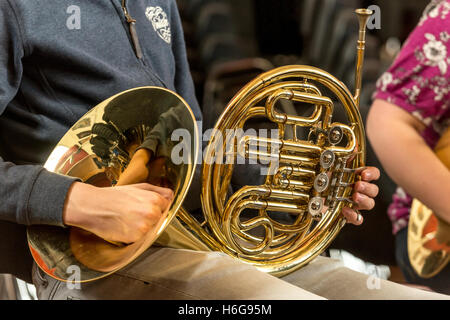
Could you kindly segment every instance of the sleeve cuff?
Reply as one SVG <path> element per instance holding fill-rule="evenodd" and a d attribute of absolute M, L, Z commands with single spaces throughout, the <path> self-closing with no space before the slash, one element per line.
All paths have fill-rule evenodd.
<path fill-rule="evenodd" d="M 400 97 L 399 97 L 393 93 L 384 91 L 379 91 L 379 92 L 374 93 L 373 100 L 378 99 L 386 101 L 410 113 L 411 113 L 417 109 L 417 108 L 413 106 L 406 101 L 407 100 Z"/>
<path fill-rule="evenodd" d="M 27 211 L 27 223 L 31 225 L 36 224 L 43 225 L 41 224 L 65 227 L 64 226 L 63 219 L 63 211 L 68 191 L 73 183 L 79 179 L 76 178 L 62 175 L 50 172 L 44 169 L 39 174 L 32 188 L 28 202 Z"/>

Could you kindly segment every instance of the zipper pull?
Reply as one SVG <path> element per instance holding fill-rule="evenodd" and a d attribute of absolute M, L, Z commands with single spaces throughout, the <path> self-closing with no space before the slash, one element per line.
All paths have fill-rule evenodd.
<path fill-rule="evenodd" d="M 139 59 L 142 59 L 143 55 L 141 47 L 139 41 L 135 26 L 136 22 L 136 20 L 129 14 L 125 4 L 125 0 L 122 3 L 122 8 L 126 18 L 128 25 L 129 23 L 130 32 L 135 51 L 136 55 Z"/>

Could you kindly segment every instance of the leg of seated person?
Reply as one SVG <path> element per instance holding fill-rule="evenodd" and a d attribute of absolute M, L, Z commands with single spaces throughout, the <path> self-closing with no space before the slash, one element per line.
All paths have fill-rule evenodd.
<path fill-rule="evenodd" d="M 342 300 L 352 299 L 353 300 L 361 299 L 366 300 L 403 300 L 412 299 L 416 300 L 441 299 L 450 299 L 450 296 L 435 293 L 412 288 L 389 281 L 383 280 L 357 272 L 343 266 L 341 261 L 325 257 L 319 256 L 306 266 L 281 278 L 284 280 L 317 295 L 333 300 L 337 299 Z"/>
<path fill-rule="evenodd" d="M 17 294 L 15 284 L 15 277 L 9 274 L 0 274 L 0 301 L 5 300 L 16 300 L 17 298 Z"/>
<path fill-rule="evenodd" d="M 162 247 L 152 247 L 130 265 L 109 277 L 88 283 L 82 283 L 80 290 L 68 288 L 64 283 L 51 279 L 47 276 L 42 279 L 40 272 L 34 270 L 34 280 L 40 299 L 149 299 L 218 299 L 240 300 L 251 299 L 259 300 L 274 299 L 324 299 L 318 296 L 279 279 L 259 271 L 224 254 L 215 252 L 203 252 Z M 43 280 L 48 282 L 46 286 Z"/>

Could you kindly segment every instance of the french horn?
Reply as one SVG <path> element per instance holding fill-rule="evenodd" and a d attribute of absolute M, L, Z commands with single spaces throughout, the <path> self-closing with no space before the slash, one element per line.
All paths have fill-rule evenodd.
<path fill-rule="evenodd" d="M 408 248 L 408 257 L 413 268 L 418 275 L 423 278 L 430 278 L 436 275 L 446 267 L 450 260 L 450 252 L 443 248 L 439 250 L 429 246 L 430 241 L 436 241 L 436 233 L 439 222 L 432 211 L 417 199 L 414 199 L 411 207 L 408 228 L 407 244 Z M 435 148 L 436 155 L 443 163 L 450 171 L 450 129 L 446 129 L 448 130 L 443 134 Z"/>
<path fill-rule="evenodd" d="M 323 252 L 345 224 L 341 211 L 345 205 L 352 206 L 351 196 L 357 173 L 365 164 L 365 132 L 359 109 L 365 42 L 366 25 L 372 11 L 358 8 L 359 32 L 354 96 L 343 83 L 330 74 L 316 67 L 297 65 L 280 67 L 260 75 L 241 89 L 229 103 L 217 122 L 208 145 L 203 153 L 199 152 L 199 130 L 192 112 L 186 102 L 178 95 L 166 89 L 154 87 L 135 88 L 118 94 L 97 105 L 74 125 L 62 139 L 49 158 L 45 166 L 49 171 L 75 177 L 84 182 L 100 186 L 114 186 L 126 168 L 136 148 L 158 127 L 165 133 L 159 136 L 159 147 L 165 160 L 161 176 L 174 190 L 175 200 L 157 227 L 136 243 L 124 245 L 109 242 L 80 229 L 43 226 L 28 227 L 28 241 L 34 260 L 43 271 L 60 281 L 85 282 L 105 277 L 129 264 L 154 243 L 179 248 L 220 251 L 275 276 L 282 276 L 303 266 Z M 203 156 L 201 184 L 201 197 L 203 216 L 199 217 L 189 213 L 181 206 L 190 186 L 199 154 Z M 239 159 L 258 164 L 263 180 L 261 184 L 237 186 L 231 186 L 235 166 Z M 186 161 L 174 163 L 169 155 L 179 146 L 170 139 L 175 128 L 183 128 L 192 137 L 181 155 Z M 245 130 L 253 119 L 265 119 L 277 133 L 266 136 L 251 135 Z M 310 114 L 287 113 L 278 107 L 282 101 L 292 102 L 297 108 L 310 109 Z M 345 122 L 334 122 L 333 117 L 338 107 L 334 101 L 338 101 L 346 116 Z M 79 269 L 79 278 L 73 278 L 74 266 Z M 229 135 L 228 132 L 244 132 L 240 134 Z"/>

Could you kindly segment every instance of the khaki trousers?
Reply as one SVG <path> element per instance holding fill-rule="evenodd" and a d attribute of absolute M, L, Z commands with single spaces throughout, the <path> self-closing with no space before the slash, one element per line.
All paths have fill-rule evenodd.
<path fill-rule="evenodd" d="M 5 300 L 16 300 L 17 298 L 17 291 L 15 283 L 15 277 L 9 274 L 0 274 L 0 301 Z"/>
<path fill-rule="evenodd" d="M 80 289 L 69 289 L 66 283 L 57 281 L 45 275 L 35 266 L 33 273 L 33 279 L 39 299 L 90 299 L 150 299 L 171 300 L 175 299 L 216 300 L 271 300 L 284 299 L 288 300 L 323 299 L 449 299 L 449 296 L 432 293 L 377 279 L 372 279 L 368 276 L 343 267 L 340 261 L 319 256 L 307 266 L 282 278 L 277 278 L 259 271 L 255 268 L 221 253 L 215 252 L 204 252 L 158 247 L 152 247 L 130 265 L 118 272 L 106 278 L 94 282 L 82 284 Z"/>

